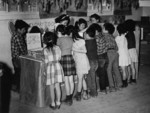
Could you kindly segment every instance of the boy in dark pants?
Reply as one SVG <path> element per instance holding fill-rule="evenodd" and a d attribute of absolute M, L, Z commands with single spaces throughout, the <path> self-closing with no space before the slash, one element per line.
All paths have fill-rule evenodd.
<path fill-rule="evenodd" d="M 100 91 L 102 94 L 106 94 L 107 93 L 106 88 L 107 88 L 109 84 L 108 83 L 107 68 L 108 61 L 107 52 L 107 44 L 102 33 L 102 29 L 100 25 L 95 23 L 96 24 L 93 24 L 91 25 L 92 29 L 95 29 L 96 36 L 95 39 L 96 37 L 97 47 L 98 63 L 97 75 L 99 78 Z"/>
<path fill-rule="evenodd" d="M 108 47 L 107 51 L 108 61 L 107 73 L 109 82 L 109 86 L 110 92 L 112 92 L 116 91 L 116 89 L 120 90 L 122 85 L 122 81 L 121 74 L 119 70 L 119 55 L 117 51 L 118 49 L 114 36 L 112 34 L 114 33 L 115 27 L 110 23 L 105 23 L 103 26 L 103 34 L 106 41 Z"/>
<path fill-rule="evenodd" d="M 15 91 L 19 92 L 20 88 L 20 75 L 21 69 L 20 60 L 19 56 L 23 55 L 27 55 L 27 46 L 25 37 L 26 37 L 27 30 L 29 27 L 29 25 L 25 22 L 22 20 L 16 20 L 15 25 L 16 32 L 15 33 L 12 37 L 11 40 L 11 49 L 12 57 L 12 61 L 14 68 L 15 73 L 13 79 L 14 77 L 13 81 L 14 87 L 13 87 Z"/>

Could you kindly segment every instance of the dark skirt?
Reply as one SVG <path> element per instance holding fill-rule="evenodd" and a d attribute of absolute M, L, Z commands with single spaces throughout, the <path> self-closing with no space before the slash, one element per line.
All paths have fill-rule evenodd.
<path fill-rule="evenodd" d="M 76 74 L 75 61 L 74 60 L 72 56 L 73 55 L 66 55 L 62 56 L 60 63 L 61 63 L 64 73 L 64 77 L 65 76 L 77 75 Z"/>

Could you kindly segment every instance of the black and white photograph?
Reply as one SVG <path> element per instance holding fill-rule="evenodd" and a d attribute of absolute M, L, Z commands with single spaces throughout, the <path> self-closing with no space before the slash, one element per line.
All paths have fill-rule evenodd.
<path fill-rule="evenodd" d="M 150 30 L 150 0 L 0 0 L 0 83 L 0 113 L 150 113 Z"/>

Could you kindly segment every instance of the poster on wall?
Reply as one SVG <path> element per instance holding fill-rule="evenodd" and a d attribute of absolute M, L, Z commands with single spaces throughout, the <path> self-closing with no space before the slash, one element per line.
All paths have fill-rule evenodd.
<path fill-rule="evenodd" d="M 87 5 L 88 7 L 87 2 L 88 4 L 87 0 L 68 0 L 70 4 L 67 10 L 66 11 L 67 14 L 71 16 L 87 16 Z"/>
<path fill-rule="evenodd" d="M 70 15 L 71 16 L 87 16 L 87 0 L 39 0 L 38 5 L 39 6 L 39 10 L 40 18 L 44 18 L 55 17 L 64 13 L 66 13 Z"/>
<path fill-rule="evenodd" d="M 43 31 L 48 31 L 46 30 L 51 31 L 55 30 L 54 29 L 54 27 L 55 23 L 54 18 L 49 18 L 45 19 L 34 19 L 26 20 L 27 23 L 32 27 L 33 26 L 37 26 Z"/>
<path fill-rule="evenodd" d="M 40 18 L 44 18 L 55 17 L 61 14 L 66 13 L 66 11 L 71 4 L 73 2 L 70 0 L 39 0 L 38 4 L 39 8 L 39 14 Z"/>
<path fill-rule="evenodd" d="M 0 11 L 4 11 L 5 9 L 5 2 L 4 4 L 3 0 L 0 0 Z"/>
<path fill-rule="evenodd" d="M 131 15 L 132 13 L 132 8 L 131 10 L 132 6 L 128 0 L 116 0 L 114 4 L 115 9 L 114 10 L 114 15 Z"/>
<path fill-rule="evenodd" d="M 114 0 L 88 0 L 88 1 L 87 15 L 89 16 L 94 13 L 96 13 L 100 15 L 113 15 L 114 9 Z"/>

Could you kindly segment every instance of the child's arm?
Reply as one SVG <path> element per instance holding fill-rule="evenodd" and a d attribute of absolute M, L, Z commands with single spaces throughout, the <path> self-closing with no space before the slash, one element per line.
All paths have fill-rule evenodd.
<path fill-rule="evenodd" d="M 61 48 L 60 50 L 59 46 L 57 46 L 58 56 L 59 54 L 59 60 L 61 60 Z"/>
<path fill-rule="evenodd" d="M 85 47 L 84 46 L 79 48 L 78 49 L 73 47 L 72 50 L 76 52 L 85 53 L 87 52 Z"/>
<path fill-rule="evenodd" d="M 80 42 L 74 43 L 72 49 L 73 51 L 77 52 L 86 53 L 87 51 L 85 45 L 85 43 L 81 41 Z"/>

